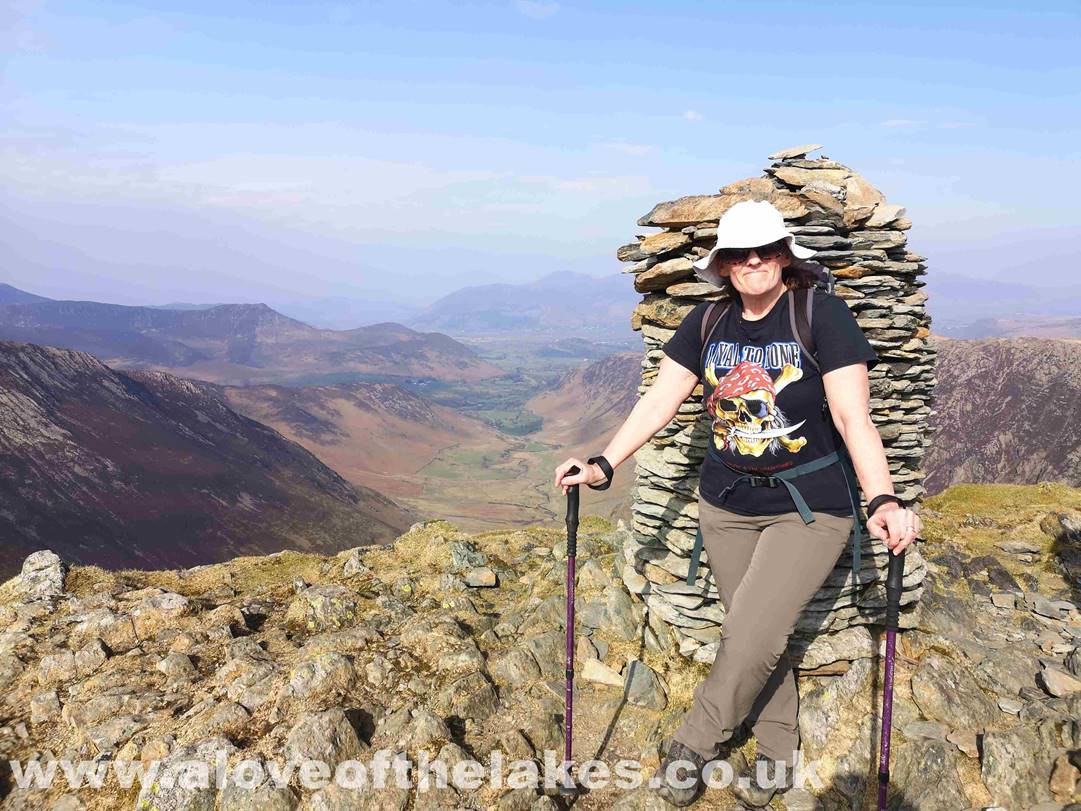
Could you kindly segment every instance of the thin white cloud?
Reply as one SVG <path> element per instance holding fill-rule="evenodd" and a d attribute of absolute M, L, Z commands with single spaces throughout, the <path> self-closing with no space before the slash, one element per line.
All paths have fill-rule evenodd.
<path fill-rule="evenodd" d="M 879 126 L 883 128 L 902 129 L 926 129 L 930 128 L 949 129 L 955 129 L 972 127 L 977 126 L 975 122 L 956 121 L 948 122 L 936 122 L 924 120 L 906 119 L 890 119 L 879 122 Z"/>
<path fill-rule="evenodd" d="M 591 229 L 598 205 L 633 198 L 647 202 L 652 192 L 648 176 L 599 170 L 546 175 L 522 173 L 514 170 L 467 168 L 405 160 L 383 160 L 365 157 L 292 155 L 279 152 L 231 154 L 205 160 L 175 160 L 162 163 L 143 157 L 90 155 L 62 146 L 36 150 L 0 140 L 0 182 L 14 195 L 44 201 L 91 201 L 96 205 L 140 206 L 162 211 L 171 207 L 210 216 L 214 210 L 327 236 L 383 242 L 406 236 L 424 242 L 436 231 L 467 241 L 481 236 L 496 249 L 503 238 L 493 239 L 490 234 L 554 233 L 568 220 L 581 224 L 576 239 Z"/>
<path fill-rule="evenodd" d="M 541 0 L 516 0 L 515 5 L 518 12 L 525 16 L 535 19 L 545 19 L 550 17 L 557 13 L 560 7 L 558 3 Z"/>
<path fill-rule="evenodd" d="M 575 177 L 562 177 L 538 175 L 515 175 L 514 180 L 528 186 L 537 186 L 553 191 L 573 196 L 584 195 L 589 198 L 620 198 L 630 195 L 641 194 L 651 189 L 648 178 L 641 176 L 628 176 L 593 173 Z"/>
<path fill-rule="evenodd" d="M 46 43 L 42 36 L 33 26 L 35 15 L 43 5 L 42 0 L 10 0 L 0 3 L 0 50 L 11 53 L 20 52 L 40 53 L 46 51 Z"/>
<path fill-rule="evenodd" d="M 334 24 L 344 24 L 350 22 L 354 18 L 353 10 L 349 5 L 342 3 L 336 3 L 328 10 L 328 20 Z"/>
<path fill-rule="evenodd" d="M 651 145 L 631 143 L 624 141 L 610 141 L 602 144 L 603 147 L 626 155 L 635 156 L 643 156 L 651 153 L 655 151 L 655 147 Z"/>
<path fill-rule="evenodd" d="M 700 121 L 704 119 L 704 115 L 697 111 L 692 109 L 687 109 L 683 114 L 683 118 L 688 121 Z"/>

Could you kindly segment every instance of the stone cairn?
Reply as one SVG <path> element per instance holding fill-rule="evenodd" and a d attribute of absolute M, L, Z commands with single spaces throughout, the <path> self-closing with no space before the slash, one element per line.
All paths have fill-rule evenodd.
<path fill-rule="evenodd" d="M 645 348 L 640 395 L 651 384 L 663 355 L 661 348 L 696 303 L 723 297 L 717 288 L 698 280 L 691 265 L 715 244 L 717 219 L 730 207 L 743 200 L 769 200 L 781 213 L 800 243 L 817 251 L 813 260 L 831 269 L 837 281 L 836 294 L 847 302 L 882 362 L 870 372 L 871 414 L 882 438 L 897 493 L 908 502 L 924 493 L 919 466 L 927 445 L 935 350 L 929 340 L 929 319 L 919 277 L 927 272 L 924 258 L 906 249 L 906 230 L 912 227 L 901 206 L 888 203 L 883 195 L 852 169 L 824 157 L 806 158 L 821 145 L 807 145 L 776 152 L 763 177 L 738 181 L 722 188 L 719 194 L 690 196 L 658 204 L 637 223 L 663 229 L 618 249 L 618 259 L 635 263 L 624 271 L 634 275 L 634 288 L 645 296 L 632 315 L 632 327 L 642 332 Z M 636 454 L 635 498 L 632 509 L 634 543 L 625 551 L 624 581 L 662 621 L 679 633 L 682 653 L 708 663 L 714 658 L 725 612 L 704 555 L 695 586 L 684 583 L 698 523 L 698 472 L 710 433 L 698 386 L 673 420 Z M 864 535 L 859 583 L 852 578 L 850 544 L 799 622 L 789 651 L 799 668 L 810 669 L 844 658 L 873 654 L 873 642 L 866 626 L 884 622 L 886 546 Z M 913 627 L 925 571 L 924 562 L 914 547 L 908 547 L 902 603 L 902 626 Z"/>

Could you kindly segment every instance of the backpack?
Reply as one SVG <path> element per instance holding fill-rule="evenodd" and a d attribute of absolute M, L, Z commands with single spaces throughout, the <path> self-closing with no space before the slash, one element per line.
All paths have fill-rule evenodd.
<path fill-rule="evenodd" d="M 827 268 L 822 268 L 814 287 L 790 289 L 785 293 L 789 299 L 789 316 L 794 338 L 816 369 L 820 368 L 816 355 L 816 347 L 812 332 L 814 289 L 820 289 L 830 294 L 835 290 L 834 278 Z M 828 399 L 823 395 L 822 412 L 830 427 L 836 451 L 831 456 L 839 463 L 848 488 L 854 521 L 852 536 L 852 567 L 854 583 L 859 584 L 861 533 L 858 482 L 848 451 L 829 414 Z M 700 368 L 704 367 L 704 355 L 710 338 L 721 320 L 731 308 L 731 302 L 710 302 L 703 315 L 701 330 L 702 349 Z M 696 578 L 703 542 L 700 528 L 692 552 L 686 583 L 692 586 Z M 782 472 L 773 476 L 747 475 L 753 485 L 769 479 L 769 487 L 777 486 L 777 481 L 790 479 Z M 797 508 L 806 523 L 814 520 L 805 504 L 796 501 Z M 781 481 L 796 500 L 799 492 L 786 481 Z M 805 468 L 808 472 L 821 467 L 816 461 L 797 468 Z"/>

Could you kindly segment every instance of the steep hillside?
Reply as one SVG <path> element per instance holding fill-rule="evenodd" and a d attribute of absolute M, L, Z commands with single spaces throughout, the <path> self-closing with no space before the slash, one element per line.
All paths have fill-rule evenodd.
<path fill-rule="evenodd" d="M 222 390 L 233 409 L 274 428 L 305 447 L 351 482 L 372 487 L 394 498 L 420 496 L 424 485 L 423 471 L 442 450 L 461 445 L 478 448 L 498 433 L 480 421 L 469 418 L 451 409 L 430 402 L 395 385 L 382 383 L 362 383 L 333 386 L 290 388 L 275 386 L 229 387 Z"/>
<path fill-rule="evenodd" d="M 529 403 L 530 408 L 545 420 L 543 428 L 547 439 L 570 445 L 595 444 L 606 439 L 622 422 L 638 400 L 637 389 L 641 382 L 641 357 L 634 353 L 618 353 L 578 368 L 566 374 L 554 390 L 536 396 Z"/>
<path fill-rule="evenodd" d="M 556 464 L 572 454 L 584 458 L 600 453 L 631 411 L 638 398 L 637 390 L 641 380 L 641 357 L 635 353 L 620 353 L 594 362 L 568 373 L 552 391 L 534 397 L 527 406 L 545 421 L 537 439 L 555 449 Z M 616 517 L 628 517 L 634 476 L 634 460 L 630 459 L 617 472 L 612 485 L 607 491 L 590 491 L 587 497 L 593 513 Z"/>
<path fill-rule="evenodd" d="M 0 306 L 0 338 L 76 349 L 94 354 L 112 366 L 131 369 L 156 368 L 211 382 L 240 384 L 312 380 L 345 375 L 366 375 L 453 380 L 477 380 L 503 375 L 502 371 L 478 358 L 471 350 L 443 334 L 417 332 L 398 324 L 384 323 L 352 330 L 321 330 L 287 317 L 262 304 L 230 304 L 201 309 L 174 310 L 74 301 L 43 301 Z"/>
<path fill-rule="evenodd" d="M 219 561 L 238 554 L 265 553 L 285 546 L 322 552 L 389 539 L 410 523 L 412 516 L 378 492 L 352 486 L 303 449 L 269 428 L 231 411 L 213 388 L 159 372 L 119 373 L 87 353 L 0 341 L 0 531 L 8 555 L 0 566 L 14 565 L 13 556 L 49 546 L 77 561 L 113 567 L 167 567 Z"/>
<path fill-rule="evenodd" d="M 938 357 L 933 424 L 935 434 L 924 461 L 927 491 L 934 494 L 957 482 L 1035 483 L 1045 481 L 1062 481 L 1075 485 L 1081 484 L 1081 441 L 1076 433 L 1081 427 L 1081 343 L 1031 338 L 968 340 L 937 339 Z"/>

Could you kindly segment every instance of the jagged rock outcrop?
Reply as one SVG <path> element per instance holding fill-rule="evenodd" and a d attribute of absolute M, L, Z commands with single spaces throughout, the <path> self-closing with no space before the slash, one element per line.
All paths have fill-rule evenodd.
<path fill-rule="evenodd" d="M 100 789 L 71 790 L 62 779 L 47 790 L 17 786 L 12 770 L 0 773 L 0 809 L 321 809 L 490 808 L 547 811 L 569 807 L 555 792 L 504 783 L 422 789 L 416 784 L 422 755 L 449 767 L 472 759 L 492 769 L 518 761 L 533 762 L 541 773 L 546 751 L 562 758 L 566 545 L 561 527 L 468 535 L 442 521 L 416 525 L 388 547 L 357 547 L 332 556 L 286 552 L 182 570 L 111 572 L 66 564 L 47 550 L 27 558 L 20 575 L 0 588 L 0 763 L 79 761 L 155 764 L 166 770 L 203 763 L 262 774 L 250 784 L 216 788 L 157 780 L 125 787 L 108 775 Z M 1078 799 L 1081 753 L 1081 617 L 1073 584 L 1053 564 L 1063 533 L 1081 525 L 1081 492 L 1058 485 L 1023 488 L 956 488 L 928 501 L 925 595 L 897 645 L 890 809 L 1061 809 Z M 707 667 L 679 654 L 680 641 L 663 617 L 631 597 L 619 576 L 633 533 L 587 518 L 578 537 L 575 759 L 632 760 L 647 778 L 658 763 L 658 745 L 679 723 Z M 799 671 L 801 747 L 816 776 L 781 797 L 779 809 L 852 809 L 875 794 L 882 641 L 861 627 L 822 636 L 811 648 L 817 669 Z M 292 758 L 371 765 L 379 752 L 413 762 L 407 786 L 304 785 L 295 770 L 277 784 L 271 773 Z M 609 783 L 582 799 L 582 808 L 665 809 L 647 790 Z M 731 764 L 753 755 L 754 740 L 741 733 L 728 749 Z M 733 808 L 728 789 L 708 789 L 700 808 Z M 495 586 L 468 586 L 463 576 L 480 568 L 492 572 Z"/>
<path fill-rule="evenodd" d="M 872 418 L 879 430 L 898 495 L 911 502 L 924 492 L 920 463 L 929 440 L 934 354 L 919 276 L 925 274 L 924 258 L 907 250 L 905 231 L 911 227 L 902 207 L 891 203 L 854 170 L 828 158 L 807 159 L 817 144 L 775 152 L 763 177 L 741 180 L 723 187 L 718 194 L 691 196 L 658 204 L 637 223 L 664 229 L 619 248 L 618 258 L 631 264 L 635 289 L 645 295 L 632 316 L 632 326 L 642 332 L 645 348 L 641 392 L 653 381 L 662 356 L 661 347 L 698 302 L 721 297 L 719 290 L 694 278 L 692 262 L 705 255 L 715 242 L 717 220 L 729 207 L 745 199 L 767 200 L 779 209 L 800 243 L 816 250 L 815 260 L 831 269 L 837 280 L 836 294 L 847 302 L 883 362 L 870 372 Z M 708 566 L 701 566 L 695 586 L 683 586 L 697 525 L 698 472 L 710 433 L 697 389 L 675 418 L 637 453 L 635 500 L 632 509 L 635 547 L 628 550 L 624 578 L 629 587 L 670 623 L 683 640 L 682 650 L 711 662 L 724 611 L 712 586 L 707 590 Z M 792 647 L 798 658 L 815 631 L 839 632 L 882 621 L 884 602 L 880 586 L 887 560 L 885 546 L 865 536 L 859 584 L 852 582 L 850 546 L 840 557 L 836 568 L 800 622 Z M 925 570 L 918 551 L 907 554 L 902 605 L 907 611 L 917 602 Z"/>

